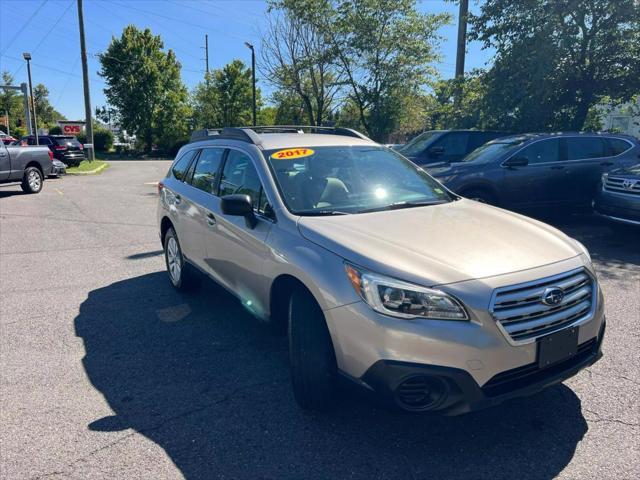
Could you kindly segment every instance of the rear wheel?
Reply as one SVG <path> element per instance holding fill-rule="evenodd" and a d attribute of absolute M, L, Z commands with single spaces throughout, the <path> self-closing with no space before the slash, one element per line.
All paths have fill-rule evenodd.
<path fill-rule="evenodd" d="M 35 193 L 39 193 L 42 189 L 44 180 L 42 172 L 36 167 L 29 167 L 25 170 L 21 186 L 22 190 L 26 193 L 32 194 Z"/>
<path fill-rule="evenodd" d="M 169 278 L 173 287 L 180 291 L 186 291 L 192 289 L 196 284 L 197 279 L 189 264 L 186 263 L 176 234 L 174 228 L 169 228 L 166 232 L 164 241 L 165 261 Z"/>
<path fill-rule="evenodd" d="M 303 409 L 324 411 L 329 409 L 333 404 L 336 391 L 336 373 L 337 369 L 333 345 L 323 312 L 311 294 L 303 288 L 298 288 L 292 294 L 289 305 L 289 347 L 291 376 L 294 395 L 297 402 Z"/>

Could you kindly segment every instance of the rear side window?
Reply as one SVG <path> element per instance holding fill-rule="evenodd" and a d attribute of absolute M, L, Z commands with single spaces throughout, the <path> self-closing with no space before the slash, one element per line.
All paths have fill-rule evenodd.
<path fill-rule="evenodd" d="M 214 193 L 214 189 L 217 179 L 219 169 L 224 153 L 224 149 L 220 148 L 204 148 L 201 152 L 194 169 L 190 182 L 192 186 L 208 193 Z"/>
<path fill-rule="evenodd" d="M 467 147 L 470 135 L 469 132 L 452 132 L 445 135 L 442 139 L 438 140 L 434 143 L 433 147 L 441 147 L 444 149 L 443 153 L 443 157 L 456 156 L 464 156 L 467 152 Z"/>
<path fill-rule="evenodd" d="M 633 147 L 626 141 L 621 139 L 613 138 L 608 138 L 609 148 L 609 155 L 616 156 L 628 150 Z"/>
<path fill-rule="evenodd" d="M 557 162 L 561 160 L 560 149 L 560 139 L 550 139 L 548 140 L 544 140 L 538 141 L 526 147 L 516 155 L 520 158 L 520 156 L 528 158 L 529 164 L 535 164 L 553 162 Z"/>
<path fill-rule="evenodd" d="M 184 181 L 188 167 L 191 162 L 197 151 L 198 150 L 193 150 L 186 153 L 177 160 L 174 164 L 171 171 L 174 178 L 180 181 Z"/>
<path fill-rule="evenodd" d="M 224 167 L 220 185 L 220 196 L 235 194 L 245 194 L 250 196 L 254 209 L 262 212 L 265 209 L 266 199 L 263 194 L 261 184 L 256 170 L 251 160 L 247 155 L 235 150 L 230 150 Z"/>
<path fill-rule="evenodd" d="M 583 138 L 567 138 L 567 160 L 574 160 L 598 158 L 606 156 L 605 151 L 605 144 L 603 138 L 589 137 Z"/>
<path fill-rule="evenodd" d="M 55 144 L 62 146 L 69 146 L 67 145 L 75 146 L 79 146 L 80 144 L 76 137 L 57 137 L 53 139 Z"/>

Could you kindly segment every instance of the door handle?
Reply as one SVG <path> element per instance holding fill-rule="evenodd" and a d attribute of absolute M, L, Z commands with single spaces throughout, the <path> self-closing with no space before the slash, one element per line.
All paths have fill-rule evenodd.
<path fill-rule="evenodd" d="M 213 226 L 216 224 L 216 220 L 214 215 L 210 212 L 206 214 L 207 223 L 209 226 Z"/>

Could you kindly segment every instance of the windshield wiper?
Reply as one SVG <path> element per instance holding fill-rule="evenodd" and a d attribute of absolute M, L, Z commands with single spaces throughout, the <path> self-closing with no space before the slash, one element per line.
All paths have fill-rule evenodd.
<path fill-rule="evenodd" d="M 376 207 L 360 210 L 356 213 L 366 213 L 380 211 L 393 210 L 407 208 L 436 205 L 446 203 L 448 202 L 444 200 L 432 200 L 430 201 L 398 202 Z"/>
<path fill-rule="evenodd" d="M 309 216 L 319 216 L 340 215 L 348 215 L 350 213 L 336 210 L 329 210 L 325 209 L 323 210 L 305 210 L 294 212 L 298 215 Z"/>

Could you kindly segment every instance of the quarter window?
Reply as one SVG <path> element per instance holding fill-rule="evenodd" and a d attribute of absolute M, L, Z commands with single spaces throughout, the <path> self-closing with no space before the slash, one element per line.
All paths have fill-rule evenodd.
<path fill-rule="evenodd" d="M 603 139 L 594 137 L 587 137 L 583 138 L 567 138 L 567 160 L 576 160 L 585 159 L 600 158 L 605 156 L 605 145 Z"/>
<path fill-rule="evenodd" d="M 201 152 L 190 180 L 191 185 L 208 193 L 214 193 L 214 190 L 220 165 L 223 157 L 224 149 L 218 148 L 204 148 Z"/>
<path fill-rule="evenodd" d="M 250 196 L 252 203 L 254 209 L 261 213 L 264 213 L 270 210 L 256 170 L 251 160 L 247 155 L 236 150 L 230 150 L 222 174 L 220 185 L 220 196 L 235 194 L 245 194 Z"/>
<path fill-rule="evenodd" d="M 616 156 L 630 149 L 631 145 L 626 141 L 621 139 L 615 138 L 608 138 L 610 154 L 612 156 Z"/>
<path fill-rule="evenodd" d="M 172 168 L 172 173 L 175 179 L 181 181 L 185 180 L 187 170 L 191 162 L 197 151 L 198 150 L 193 150 L 186 153 L 175 162 Z"/>
<path fill-rule="evenodd" d="M 561 160 L 560 151 L 560 139 L 551 139 L 547 140 L 538 141 L 524 148 L 517 156 L 522 156 L 527 158 L 530 164 L 535 164 L 553 162 L 557 162 Z"/>

